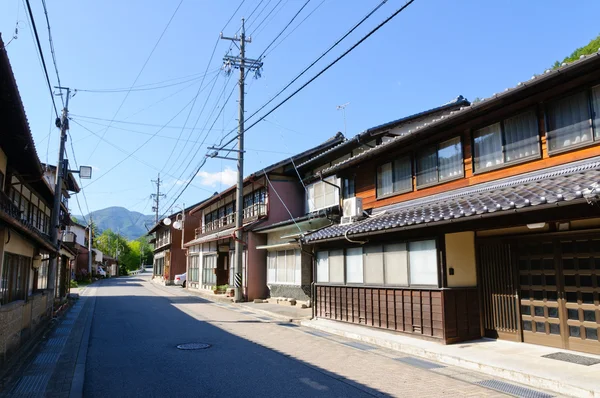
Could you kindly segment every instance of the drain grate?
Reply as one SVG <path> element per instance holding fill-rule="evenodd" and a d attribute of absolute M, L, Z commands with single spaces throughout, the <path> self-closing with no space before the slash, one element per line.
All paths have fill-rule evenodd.
<path fill-rule="evenodd" d="M 434 369 L 447 367 L 444 365 L 412 357 L 402 357 L 400 358 L 395 358 L 395 360 L 406 364 L 424 369 Z"/>
<path fill-rule="evenodd" d="M 43 375 L 27 376 L 22 377 L 18 384 L 14 387 L 13 394 L 23 394 L 40 393 L 44 392 L 48 383 L 50 379 L 50 375 L 42 374 Z"/>
<path fill-rule="evenodd" d="M 526 398 L 552 398 L 553 396 L 546 393 L 515 385 L 501 381 L 497 380 L 486 380 L 475 383 L 476 384 L 498 391 L 506 393 L 517 397 Z"/>
<path fill-rule="evenodd" d="M 182 350 L 197 350 L 206 349 L 212 346 L 210 344 L 202 343 L 183 343 L 185 344 L 180 344 L 176 346 L 177 349 Z"/>
<path fill-rule="evenodd" d="M 60 353 L 58 352 L 43 352 L 38 355 L 34 361 L 34 364 L 52 364 L 58 362 L 59 357 Z"/>
<path fill-rule="evenodd" d="M 306 333 L 314 336 L 323 337 L 328 337 L 332 336 L 328 333 L 319 331 L 306 331 Z"/>
<path fill-rule="evenodd" d="M 600 363 L 599 359 L 578 355 L 568 353 L 559 352 L 541 356 L 545 358 L 553 359 L 582 365 L 587 366 L 595 365 Z"/>

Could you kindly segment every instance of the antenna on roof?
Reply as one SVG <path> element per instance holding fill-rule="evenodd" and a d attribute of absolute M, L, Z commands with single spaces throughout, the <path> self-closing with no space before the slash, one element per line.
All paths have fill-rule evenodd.
<path fill-rule="evenodd" d="M 346 107 L 351 103 L 349 102 L 346 103 L 341 105 L 339 105 L 335 108 L 338 110 L 343 110 L 344 124 L 344 134 L 346 137 L 347 132 L 346 119 L 346 110 L 345 112 Z"/>

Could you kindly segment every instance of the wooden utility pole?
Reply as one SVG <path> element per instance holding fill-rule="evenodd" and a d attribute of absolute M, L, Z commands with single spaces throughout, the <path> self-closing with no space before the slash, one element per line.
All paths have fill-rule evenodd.
<path fill-rule="evenodd" d="M 243 242 L 243 184 L 244 176 L 243 172 L 244 156 L 244 117 L 245 73 L 246 69 L 258 71 L 262 66 L 262 62 L 258 60 L 248 59 L 245 56 L 245 43 L 251 43 L 251 38 L 245 36 L 245 20 L 242 18 L 241 25 L 240 36 L 226 37 L 221 33 L 221 39 L 228 40 L 240 43 L 240 55 L 236 57 L 232 56 L 225 56 L 224 59 L 226 68 L 237 67 L 240 72 L 239 83 L 238 150 L 228 150 L 237 152 L 237 180 L 236 205 L 235 253 L 234 260 L 235 301 L 239 302 L 243 300 L 242 280 Z"/>

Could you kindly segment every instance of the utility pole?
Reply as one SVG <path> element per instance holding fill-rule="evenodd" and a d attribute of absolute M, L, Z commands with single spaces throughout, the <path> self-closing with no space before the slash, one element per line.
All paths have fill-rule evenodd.
<path fill-rule="evenodd" d="M 68 169 L 66 161 L 64 157 L 67 137 L 67 130 L 69 129 L 68 112 L 68 106 L 70 95 L 70 88 L 58 87 L 61 91 L 66 89 L 66 102 L 62 112 L 62 117 L 60 121 L 57 118 L 56 125 L 61 129 L 60 138 L 59 157 L 56 169 L 53 210 L 51 216 L 51 240 L 54 247 L 59 251 L 60 216 L 63 180 Z M 48 274 L 48 285 L 52 290 L 52 301 L 56 295 L 55 288 L 55 281 L 58 265 L 59 254 L 57 252 L 51 259 Z"/>
<path fill-rule="evenodd" d="M 160 191 L 161 180 L 160 179 L 160 172 L 158 175 L 158 179 L 156 180 L 151 180 L 151 182 L 156 183 L 157 189 L 157 190 L 156 194 L 151 194 L 151 197 L 155 199 L 154 200 L 155 205 L 153 206 L 152 210 L 155 211 L 155 224 L 159 223 L 158 222 L 159 214 L 159 207 L 160 199 L 161 197 L 165 197 L 165 194 L 161 194 Z"/>
<path fill-rule="evenodd" d="M 92 276 L 91 275 L 92 271 L 92 237 L 93 233 L 92 224 L 93 226 L 92 220 L 92 216 L 90 212 L 89 218 L 90 218 L 88 230 L 89 230 L 88 247 L 88 275 Z"/>
<path fill-rule="evenodd" d="M 254 70 L 258 73 L 262 66 L 262 61 L 245 58 L 245 43 L 251 43 L 251 38 L 245 36 L 245 21 L 242 17 L 241 24 L 240 36 L 225 37 L 221 31 L 221 39 L 239 42 L 240 55 L 238 57 L 230 56 L 224 56 L 225 67 L 230 71 L 232 66 L 238 68 L 240 72 L 239 84 L 238 149 L 233 151 L 237 151 L 237 174 L 236 210 L 235 247 L 234 265 L 235 281 L 235 301 L 239 302 L 243 300 L 242 279 L 243 244 L 242 238 L 243 236 L 243 183 L 244 177 L 243 173 L 244 153 L 244 111 L 245 69 Z"/>

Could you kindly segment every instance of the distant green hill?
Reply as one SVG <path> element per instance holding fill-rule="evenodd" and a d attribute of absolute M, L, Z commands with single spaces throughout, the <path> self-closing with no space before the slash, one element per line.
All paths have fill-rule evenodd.
<path fill-rule="evenodd" d="M 145 225 L 150 229 L 154 224 L 154 215 L 144 215 L 138 212 L 132 211 L 122 207 L 111 207 L 91 212 L 93 222 L 97 225 L 99 231 L 103 231 L 107 229 L 117 232 L 129 240 L 135 239 L 147 233 Z M 79 215 L 73 216 L 83 224 L 83 217 Z M 87 215 L 85 220 L 89 220 L 89 215 Z"/>

